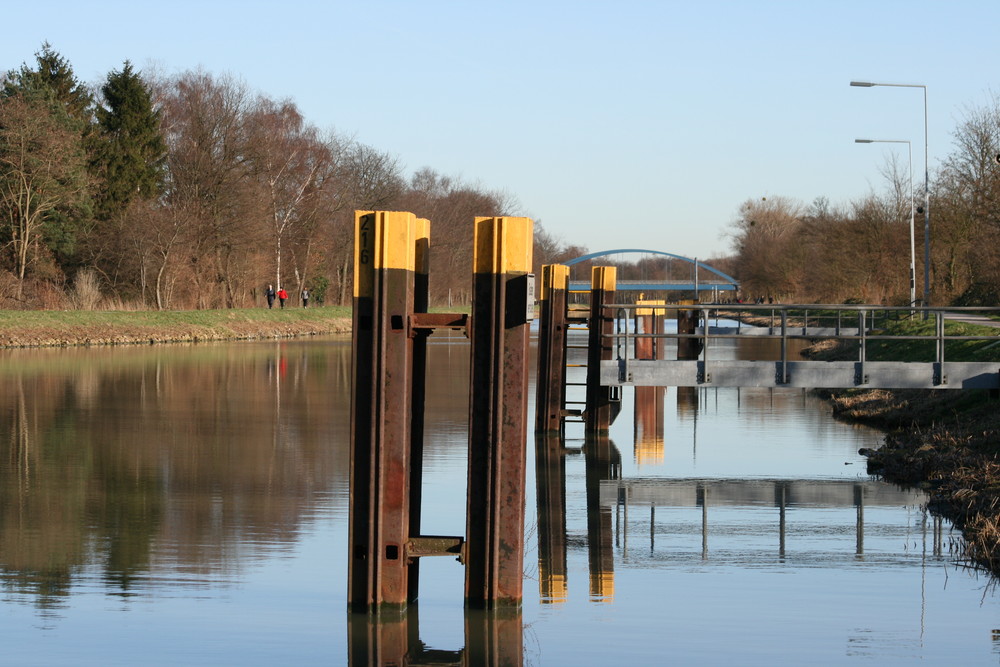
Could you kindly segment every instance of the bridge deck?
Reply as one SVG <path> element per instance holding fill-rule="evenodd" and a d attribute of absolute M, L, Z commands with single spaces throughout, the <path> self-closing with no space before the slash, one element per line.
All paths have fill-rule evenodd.
<path fill-rule="evenodd" d="M 616 332 L 608 338 L 617 353 L 617 359 L 600 361 L 600 383 L 604 386 L 687 386 L 750 387 L 932 389 L 1000 389 L 1000 361 L 949 361 L 945 350 L 961 350 L 961 346 L 976 345 L 982 352 L 1000 345 L 1000 329 L 991 328 L 971 334 L 946 330 L 945 320 L 959 318 L 971 323 L 974 317 L 1000 316 L 1000 308 L 955 308 L 947 312 L 933 308 L 861 306 L 739 306 L 746 313 L 739 315 L 702 305 L 688 309 L 697 311 L 702 325 L 690 333 L 641 333 L 637 305 L 616 304 Z M 787 345 L 792 339 L 829 340 L 852 343 L 859 351 L 855 361 L 792 360 Z M 771 339 L 780 345 L 779 359 L 753 361 L 713 358 L 719 353 L 715 343 L 744 337 Z M 652 360 L 635 358 L 639 339 L 656 338 L 669 344 L 696 338 L 703 350 L 698 360 Z M 910 350 L 916 344 L 935 349 L 931 361 L 868 360 L 867 345 L 877 342 L 884 349 Z M 892 319 L 926 320 L 925 333 L 888 334 L 884 325 Z M 718 316 L 734 318 L 734 325 L 719 326 Z M 757 326 L 743 324 L 741 320 L 756 322 Z M 716 319 L 716 326 L 704 326 Z"/>

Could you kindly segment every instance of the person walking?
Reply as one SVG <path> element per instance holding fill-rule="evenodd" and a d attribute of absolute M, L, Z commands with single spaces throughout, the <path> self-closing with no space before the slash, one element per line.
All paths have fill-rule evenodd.
<path fill-rule="evenodd" d="M 267 304 L 269 309 L 273 308 L 273 304 L 276 295 L 272 285 L 268 285 L 267 289 L 265 293 Z"/>
<path fill-rule="evenodd" d="M 288 297 L 287 293 L 283 288 L 279 286 L 277 293 L 278 301 L 279 299 L 280 308 L 284 308 L 285 301 Z"/>
<path fill-rule="evenodd" d="M 301 295 L 302 304 L 304 308 L 308 307 L 309 296 L 309 292 L 307 288 L 303 288 Z"/>

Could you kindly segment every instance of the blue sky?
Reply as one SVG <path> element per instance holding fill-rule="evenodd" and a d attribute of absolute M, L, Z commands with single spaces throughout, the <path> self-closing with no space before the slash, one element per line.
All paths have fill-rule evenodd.
<path fill-rule="evenodd" d="M 291 1 L 50 2 L 5 6 L 0 70 L 30 62 L 44 40 L 69 60 L 80 79 L 97 83 L 128 59 L 141 69 L 153 66 L 168 74 L 196 68 L 242 78 L 251 89 L 296 102 L 309 121 L 396 155 L 408 174 L 423 166 L 517 196 L 523 210 L 561 240 L 597 250 L 640 246 L 704 259 L 728 252 L 727 232 L 743 200 L 781 195 L 807 203 L 822 195 L 838 206 L 886 186 L 879 170 L 894 149 L 906 165 L 906 144 L 855 145 L 855 137 L 912 140 L 915 188 L 923 185 L 923 95 L 919 88 L 850 88 L 851 79 L 927 85 L 931 172 L 952 149 L 952 133 L 968 109 L 985 106 L 1000 87 L 996 28 L 1000 23 L 1000 1 L 853 0 L 646 2 L 632 0 L 473 2 Z"/>

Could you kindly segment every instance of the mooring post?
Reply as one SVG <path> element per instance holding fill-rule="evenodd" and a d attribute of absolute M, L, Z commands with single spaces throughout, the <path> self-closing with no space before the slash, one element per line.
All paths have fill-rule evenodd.
<path fill-rule="evenodd" d="M 537 351 L 536 396 L 536 433 L 557 433 L 562 431 L 566 390 L 566 355 L 567 333 L 566 298 L 569 273 L 569 266 L 558 264 L 542 266 L 539 302 L 539 327 Z"/>
<path fill-rule="evenodd" d="M 416 570 L 416 560 L 406 558 L 406 545 L 411 531 L 411 444 L 413 339 L 409 336 L 408 322 L 414 306 L 415 263 L 418 229 L 415 216 L 411 213 L 358 211 L 355 215 L 355 247 L 353 345 L 351 496 L 349 527 L 349 605 L 352 610 L 371 612 L 393 607 L 402 608 L 408 602 L 410 572 Z"/>
<path fill-rule="evenodd" d="M 636 311 L 637 333 L 657 336 L 663 333 L 663 323 L 665 308 L 665 301 L 661 300 L 640 299 L 636 301 Z M 661 351 L 664 346 L 664 339 L 656 337 L 635 337 L 635 358 L 643 360 L 658 360 L 664 358 Z"/>
<path fill-rule="evenodd" d="M 434 329 L 415 326 L 420 315 L 427 313 L 429 305 L 429 269 L 430 221 L 418 217 L 415 221 L 414 273 L 414 301 L 409 333 L 413 343 L 412 354 L 412 381 L 410 441 L 409 512 L 409 534 L 411 538 L 420 534 L 422 495 L 423 443 L 425 393 L 426 389 L 427 339 Z M 407 600 L 417 600 L 419 587 L 419 560 L 415 559 L 409 571 Z"/>
<path fill-rule="evenodd" d="M 698 360 L 701 350 L 701 343 L 697 338 L 693 337 L 696 332 L 698 320 L 698 311 L 693 308 L 678 308 L 677 313 L 677 332 L 688 337 L 679 337 L 677 344 L 677 360 Z M 695 305 L 694 300 L 679 301 L 679 305 Z"/>
<path fill-rule="evenodd" d="M 616 288 L 616 267 L 592 267 L 591 300 L 586 389 L 585 431 L 590 434 L 607 433 L 621 406 L 612 388 L 600 385 L 600 361 L 613 360 L 614 344 L 610 337 L 613 333 L 615 315 L 607 305 L 613 302 Z"/>
<path fill-rule="evenodd" d="M 530 310 L 529 284 L 532 261 L 533 222 L 527 217 L 493 217 L 475 219 L 474 266 L 474 294 L 471 331 L 472 351 L 466 545 L 466 604 L 472 607 L 497 608 L 521 605 L 523 578 L 528 354 Z"/>

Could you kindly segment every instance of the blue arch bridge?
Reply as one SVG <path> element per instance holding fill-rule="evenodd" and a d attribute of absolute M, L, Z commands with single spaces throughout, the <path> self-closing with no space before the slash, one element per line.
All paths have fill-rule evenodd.
<path fill-rule="evenodd" d="M 699 293 L 704 291 L 715 292 L 738 292 L 740 288 L 739 281 L 719 270 L 694 258 L 657 250 L 631 248 L 606 250 L 587 254 L 562 263 L 567 266 L 571 266 L 599 258 L 621 254 L 637 254 L 658 256 L 680 261 L 690 265 L 691 269 L 690 277 L 681 279 L 618 280 L 615 287 L 619 291 L 637 291 L 644 292 L 667 291 L 683 291 Z M 589 278 L 585 280 L 569 280 L 568 290 L 572 292 L 585 292 L 590 290 L 591 284 Z"/>

